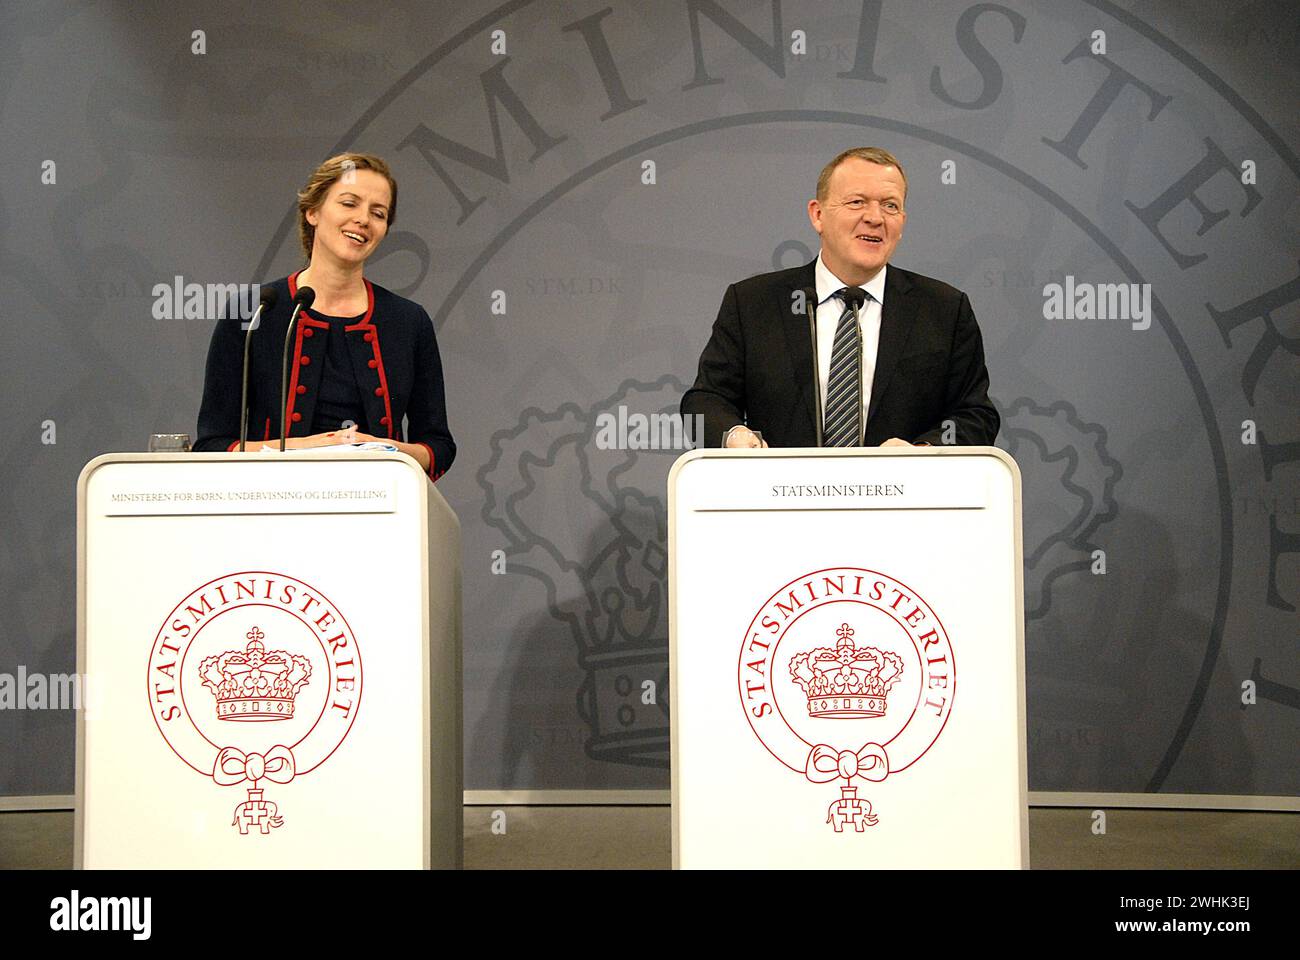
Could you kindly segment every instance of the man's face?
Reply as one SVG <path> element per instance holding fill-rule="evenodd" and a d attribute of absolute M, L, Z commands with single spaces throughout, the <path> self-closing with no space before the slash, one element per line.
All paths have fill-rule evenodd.
<path fill-rule="evenodd" d="M 904 181 L 897 167 L 877 164 L 854 157 L 843 161 L 832 173 L 824 203 L 815 199 L 809 202 L 808 211 L 813 226 L 820 236 L 823 262 L 836 276 L 848 284 L 861 285 L 870 280 L 890 259 L 903 233 L 906 217 L 904 206 Z"/>

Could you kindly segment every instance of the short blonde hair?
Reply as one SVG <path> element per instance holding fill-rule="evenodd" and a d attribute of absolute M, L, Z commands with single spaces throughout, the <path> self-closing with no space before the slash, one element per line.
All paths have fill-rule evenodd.
<path fill-rule="evenodd" d="M 391 227 L 396 216 L 398 190 L 396 181 L 385 161 L 374 155 L 350 152 L 331 157 L 315 169 L 305 186 L 297 193 L 300 241 L 305 255 L 310 261 L 314 241 L 315 227 L 308 222 L 306 215 L 308 211 L 318 209 L 323 202 L 331 186 L 347 174 L 358 169 L 370 169 L 386 178 L 390 186 L 391 196 L 388 208 L 387 226 Z"/>
<path fill-rule="evenodd" d="M 902 166 L 892 154 L 882 148 L 874 147 L 858 147 L 843 151 L 828 163 L 821 172 L 818 178 L 816 190 L 816 198 L 819 203 L 826 203 L 830 178 L 836 168 L 846 160 L 854 158 L 884 166 L 893 166 L 898 170 L 904 185 L 904 200 L 907 194 L 907 178 Z"/>

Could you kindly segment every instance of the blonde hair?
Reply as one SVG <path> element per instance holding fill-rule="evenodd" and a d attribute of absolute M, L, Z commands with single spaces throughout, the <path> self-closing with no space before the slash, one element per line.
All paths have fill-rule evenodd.
<path fill-rule="evenodd" d="M 389 183 L 391 195 L 388 211 L 387 224 L 390 228 L 396 217 L 398 188 L 397 183 L 385 161 L 374 155 L 350 152 L 331 157 L 316 168 L 305 185 L 297 194 L 300 241 L 305 255 L 310 261 L 316 228 L 307 221 L 306 212 L 319 208 L 333 184 L 357 169 L 369 169 L 385 177 Z"/>
<path fill-rule="evenodd" d="M 904 200 L 907 194 L 907 178 L 902 166 L 892 154 L 882 148 L 874 147 L 858 147 L 843 151 L 828 163 L 821 172 L 818 178 L 816 190 L 816 198 L 820 204 L 826 202 L 830 178 L 836 168 L 846 160 L 853 158 L 884 166 L 893 166 L 898 170 L 904 185 Z"/>

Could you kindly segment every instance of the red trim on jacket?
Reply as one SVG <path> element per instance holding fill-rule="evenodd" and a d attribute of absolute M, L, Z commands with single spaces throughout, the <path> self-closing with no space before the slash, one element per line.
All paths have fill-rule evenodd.
<path fill-rule="evenodd" d="M 367 292 L 368 303 L 367 310 L 360 323 L 345 326 L 345 331 L 349 332 L 361 330 L 371 337 L 370 341 L 383 396 L 388 439 L 395 439 L 395 423 L 392 415 L 391 396 L 388 385 L 379 342 L 379 333 L 373 322 L 374 302 L 373 287 L 369 281 L 363 279 Z"/>
<path fill-rule="evenodd" d="M 363 278 L 367 294 L 367 309 L 359 323 L 343 327 L 346 332 L 362 330 L 371 335 L 372 356 L 375 361 L 383 396 L 389 439 L 395 439 L 395 427 L 392 414 L 391 399 L 380 349 L 378 331 L 373 324 L 374 302 L 374 292 L 371 282 Z M 302 329 L 300 324 L 296 339 L 293 380 L 290 386 L 287 421 L 291 422 L 293 405 L 296 398 L 296 388 L 302 337 Z M 328 328 L 328 323 L 316 320 L 305 310 L 300 313 L 300 317 L 306 317 L 308 322 L 317 327 Z M 288 282 L 290 297 L 296 296 L 297 285 L 296 280 L 299 272 L 288 276 Z"/>
<path fill-rule="evenodd" d="M 328 330 L 330 324 L 312 317 L 306 308 L 300 311 L 296 330 L 294 355 L 291 361 L 292 369 L 285 414 L 286 436 L 292 435 L 294 408 L 298 394 L 297 388 L 304 335 L 304 323 L 314 328 Z M 291 299 L 296 296 L 297 288 L 296 278 L 303 271 L 298 271 L 287 278 L 288 286 Z M 373 296 L 370 296 L 370 309 L 373 310 Z"/>
<path fill-rule="evenodd" d="M 303 310 L 296 325 L 294 353 L 290 362 L 292 370 L 288 387 L 288 397 L 285 414 L 285 433 L 286 437 L 292 434 L 293 424 L 293 409 L 296 401 L 298 380 L 304 335 Z"/>
<path fill-rule="evenodd" d="M 433 449 L 429 444 L 417 441 L 416 444 L 425 448 L 429 454 L 429 463 L 428 474 L 432 482 L 435 481 L 446 471 L 436 472 L 436 462 Z"/>

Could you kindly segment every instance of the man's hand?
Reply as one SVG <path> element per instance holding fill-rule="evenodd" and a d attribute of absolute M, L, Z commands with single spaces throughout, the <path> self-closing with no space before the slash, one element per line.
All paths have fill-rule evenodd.
<path fill-rule="evenodd" d="M 899 447 L 910 447 L 914 445 L 897 437 L 891 438 L 881 443 L 880 447 Z"/>
<path fill-rule="evenodd" d="M 767 448 L 768 444 L 750 429 L 742 425 L 738 425 L 728 432 L 724 446 L 728 448 Z"/>

